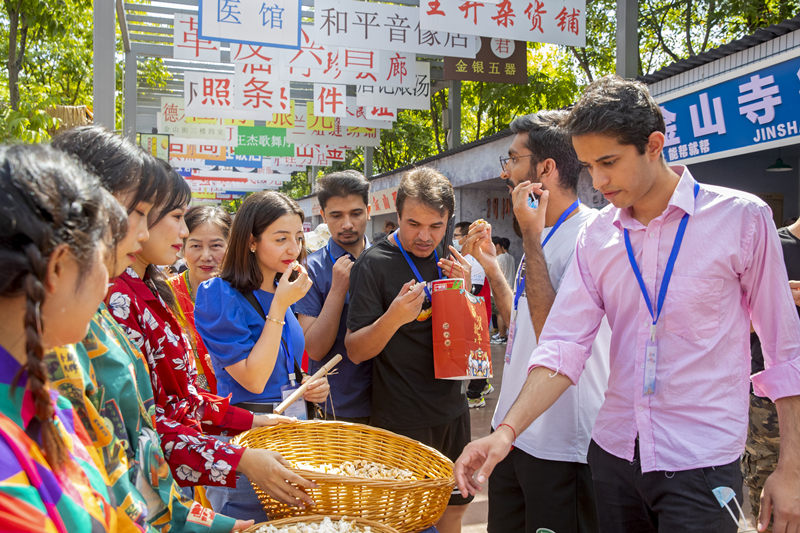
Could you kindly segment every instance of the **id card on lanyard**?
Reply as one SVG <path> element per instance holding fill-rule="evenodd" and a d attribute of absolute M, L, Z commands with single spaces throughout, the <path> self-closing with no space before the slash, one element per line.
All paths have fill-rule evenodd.
<path fill-rule="evenodd" d="M 515 285 L 515 291 L 506 344 L 506 350 L 504 360 L 506 366 L 510 364 L 517 324 L 518 307 L 519 301 L 525 289 L 526 274 L 525 271 L 525 256 L 523 255 L 516 278 Z M 579 208 L 581 200 L 577 199 L 561 214 L 552 228 L 545 237 L 541 245 L 543 249 L 558 229 L 575 210 Z"/>
<path fill-rule="evenodd" d="M 280 387 L 282 400 L 284 400 L 294 392 L 300 385 L 297 381 L 298 377 L 296 373 L 294 360 L 288 346 L 288 342 L 281 336 L 281 345 L 284 351 L 285 355 L 284 359 L 289 379 L 289 384 Z M 283 415 L 290 417 L 294 417 L 300 420 L 308 420 L 305 402 L 304 398 L 299 398 L 287 407 Z"/>
<path fill-rule="evenodd" d="M 673 245 L 667 262 L 654 309 L 641 273 L 635 258 L 627 229 L 623 230 L 625 243 L 628 259 L 652 319 L 649 337 L 645 344 L 645 353 L 643 385 L 643 396 L 653 395 L 655 391 L 658 350 L 656 335 L 657 324 L 661 313 L 673 270 L 688 222 L 689 214 L 685 212 L 678 227 Z M 699 191 L 699 183 L 694 184 L 694 198 L 696 198 Z"/>

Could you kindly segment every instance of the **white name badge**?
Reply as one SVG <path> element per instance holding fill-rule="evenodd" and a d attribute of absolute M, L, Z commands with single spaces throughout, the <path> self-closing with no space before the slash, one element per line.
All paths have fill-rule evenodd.
<path fill-rule="evenodd" d="M 643 395 L 652 395 L 655 391 L 657 356 L 657 342 L 651 338 L 646 343 L 644 374 Z"/>

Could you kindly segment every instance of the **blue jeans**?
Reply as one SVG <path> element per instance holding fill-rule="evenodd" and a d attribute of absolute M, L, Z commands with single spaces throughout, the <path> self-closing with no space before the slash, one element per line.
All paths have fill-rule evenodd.
<path fill-rule="evenodd" d="M 253 520 L 257 523 L 269 520 L 249 480 L 242 474 L 238 474 L 236 488 L 213 486 L 206 487 L 206 494 L 214 511 L 241 520 Z"/>

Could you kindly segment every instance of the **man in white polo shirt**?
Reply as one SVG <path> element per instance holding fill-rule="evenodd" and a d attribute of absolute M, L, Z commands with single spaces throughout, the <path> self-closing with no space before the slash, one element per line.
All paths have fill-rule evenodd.
<path fill-rule="evenodd" d="M 519 117 L 510 125 L 515 137 L 508 151 L 509 158 L 501 158 L 503 178 L 511 191 L 515 216 L 519 224 L 525 254 L 518 270 L 514 287 L 510 287 L 498 263 L 488 224 L 472 224 L 464 251 L 473 255 L 482 265 L 489 280 L 499 313 L 509 326 L 500 396 L 492 425 L 497 430 L 526 381 L 529 360 L 567 267 L 572 262 L 579 230 L 596 216 L 596 211 L 580 204 L 576 191 L 580 166 L 562 122 L 566 112 L 551 111 Z M 587 453 L 593 423 L 601 405 L 607 384 L 610 331 L 604 322 L 593 345 L 593 354 L 580 381 L 559 399 L 552 409 L 516 437 L 514 449 L 495 468 L 489 480 L 489 533 L 514 532 L 534 533 L 541 528 L 563 533 L 597 531 L 591 475 L 587 463 Z M 531 199 L 537 196 L 540 204 L 533 208 Z"/>

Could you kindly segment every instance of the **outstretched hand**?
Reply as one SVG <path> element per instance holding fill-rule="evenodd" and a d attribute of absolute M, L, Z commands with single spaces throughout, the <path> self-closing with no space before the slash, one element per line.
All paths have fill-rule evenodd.
<path fill-rule="evenodd" d="M 269 450 L 254 448 L 246 448 L 241 460 L 239 469 L 249 480 L 255 483 L 269 495 L 278 500 L 289 505 L 302 508 L 316 504 L 307 493 L 301 490 L 315 488 L 316 484 L 300 476 L 289 469 L 290 465 L 279 453 Z"/>
<path fill-rule="evenodd" d="M 513 441 L 509 430 L 503 430 L 503 426 L 499 426 L 494 433 L 470 443 L 466 446 L 455 463 L 455 473 L 456 483 L 463 497 L 475 495 L 482 487 L 497 464 L 504 459 L 511 449 Z"/>

